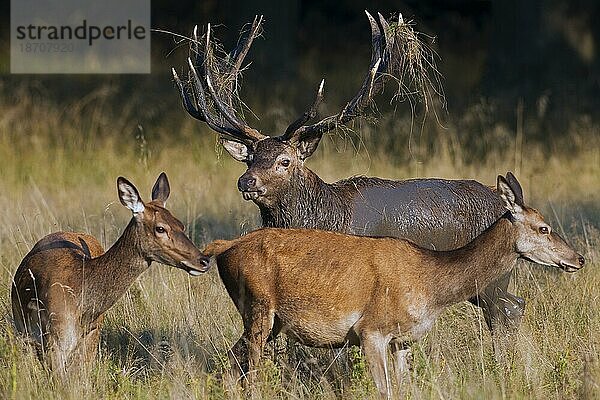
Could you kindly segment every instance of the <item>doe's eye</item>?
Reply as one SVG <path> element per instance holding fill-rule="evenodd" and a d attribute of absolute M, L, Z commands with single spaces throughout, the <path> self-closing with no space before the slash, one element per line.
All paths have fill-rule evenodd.
<path fill-rule="evenodd" d="M 155 232 L 161 234 L 165 233 L 166 231 L 166 229 L 161 226 L 156 226 L 155 228 Z"/>
<path fill-rule="evenodd" d="M 281 160 L 280 164 L 284 167 L 289 167 L 290 163 L 290 160 L 288 159 L 285 159 Z"/>
<path fill-rule="evenodd" d="M 549 234 L 550 232 L 550 231 L 549 227 L 545 226 L 541 226 L 540 228 L 539 226 L 539 232 L 542 234 Z"/>

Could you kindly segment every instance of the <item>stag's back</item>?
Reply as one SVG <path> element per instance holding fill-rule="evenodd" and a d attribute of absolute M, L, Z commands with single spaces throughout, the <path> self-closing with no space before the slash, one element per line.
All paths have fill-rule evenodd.
<path fill-rule="evenodd" d="M 359 235 L 378 236 L 389 236 L 409 239 L 421 246 L 429 249 L 446 250 L 454 249 L 464 245 L 473 239 L 503 215 L 505 211 L 500 198 L 492 189 L 472 180 L 417 179 L 401 181 L 393 181 L 369 178 L 354 178 L 343 183 L 353 185 L 358 189 L 352 203 L 352 216 L 348 232 Z"/>

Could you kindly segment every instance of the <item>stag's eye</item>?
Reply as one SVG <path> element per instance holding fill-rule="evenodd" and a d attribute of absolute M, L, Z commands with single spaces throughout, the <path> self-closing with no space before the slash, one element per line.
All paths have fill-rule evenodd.
<path fill-rule="evenodd" d="M 164 227 L 160 226 L 156 226 L 155 228 L 155 232 L 159 234 L 163 234 L 167 231 L 166 230 Z"/>
<path fill-rule="evenodd" d="M 284 159 L 280 161 L 280 165 L 282 165 L 284 167 L 289 167 L 290 163 L 290 160 L 288 159 Z"/>
<path fill-rule="evenodd" d="M 543 226 L 539 227 L 539 233 L 542 234 L 546 235 L 550 233 L 550 228 L 546 226 Z"/>

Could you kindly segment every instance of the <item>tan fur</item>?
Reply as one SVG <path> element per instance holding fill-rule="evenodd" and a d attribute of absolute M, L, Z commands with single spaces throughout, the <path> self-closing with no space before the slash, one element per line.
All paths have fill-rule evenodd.
<path fill-rule="evenodd" d="M 258 363 L 264 344 L 282 331 L 311 347 L 339 347 L 349 344 L 362 346 L 381 396 L 390 396 L 390 389 L 386 350 L 391 343 L 398 372 L 406 368 L 407 349 L 411 341 L 419 339 L 429 330 L 439 315 L 447 306 L 470 298 L 513 267 L 517 258 L 523 255 L 551 254 L 552 260 L 545 258 L 536 261 L 569 269 L 583 266 L 583 258 L 573 250 L 556 234 L 540 235 L 536 227 L 545 223 L 537 211 L 521 206 L 514 216 L 508 214 L 466 246 L 454 251 L 438 252 L 421 248 L 408 241 L 394 238 L 370 238 L 309 229 L 260 229 L 233 241 L 217 241 L 207 246 L 208 254 L 216 256 L 219 273 L 244 322 L 244 334 L 230 352 L 232 365 L 240 365 L 242 373 L 251 373 Z M 544 236 L 536 246 L 520 249 L 517 244 L 536 236 Z"/>

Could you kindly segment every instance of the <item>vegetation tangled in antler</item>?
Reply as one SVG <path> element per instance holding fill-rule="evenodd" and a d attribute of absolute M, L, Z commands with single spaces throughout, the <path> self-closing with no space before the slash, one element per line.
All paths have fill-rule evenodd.
<path fill-rule="evenodd" d="M 421 34 L 415 31 L 410 22 L 405 22 L 401 15 L 389 22 L 379 13 L 377 20 L 366 11 L 371 26 L 372 42 L 372 54 L 369 68 L 357 93 L 338 114 L 329 116 L 314 124 L 305 126 L 308 121 L 315 117 L 318 105 L 323 97 L 323 80 L 320 84 L 312 107 L 289 126 L 284 135 L 284 140 L 310 135 L 321 134 L 361 116 L 367 106 L 372 105 L 374 96 L 382 92 L 389 78 L 397 83 L 397 90 L 392 98 L 398 101 L 409 101 L 413 107 L 415 102 L 422 103 L 426 112 L 436 99 L 443 106 L 445 102 L 439 72 L 436 67 L 434 51 L 420 39 Z M 244 142 L 265 138 L 257 130 L 248 126 L 243 117 L 244 104 L 238 95 L 240 73 L 244 70 L 244 61 L 253 41 L 262 32 L 263 16 L 257 16 L 249 29 L 232 52 L 227 53 L 212 35 L 210 23 L 202 37 L 198 37 L 196 26 L 190 41 L 189 74 L 187 82 L 182 82 L 173 68 L 173 75 L 180 91 L 186 110 L 194 117 L 207 123 L 212 129 L 229 138 Z"/>

